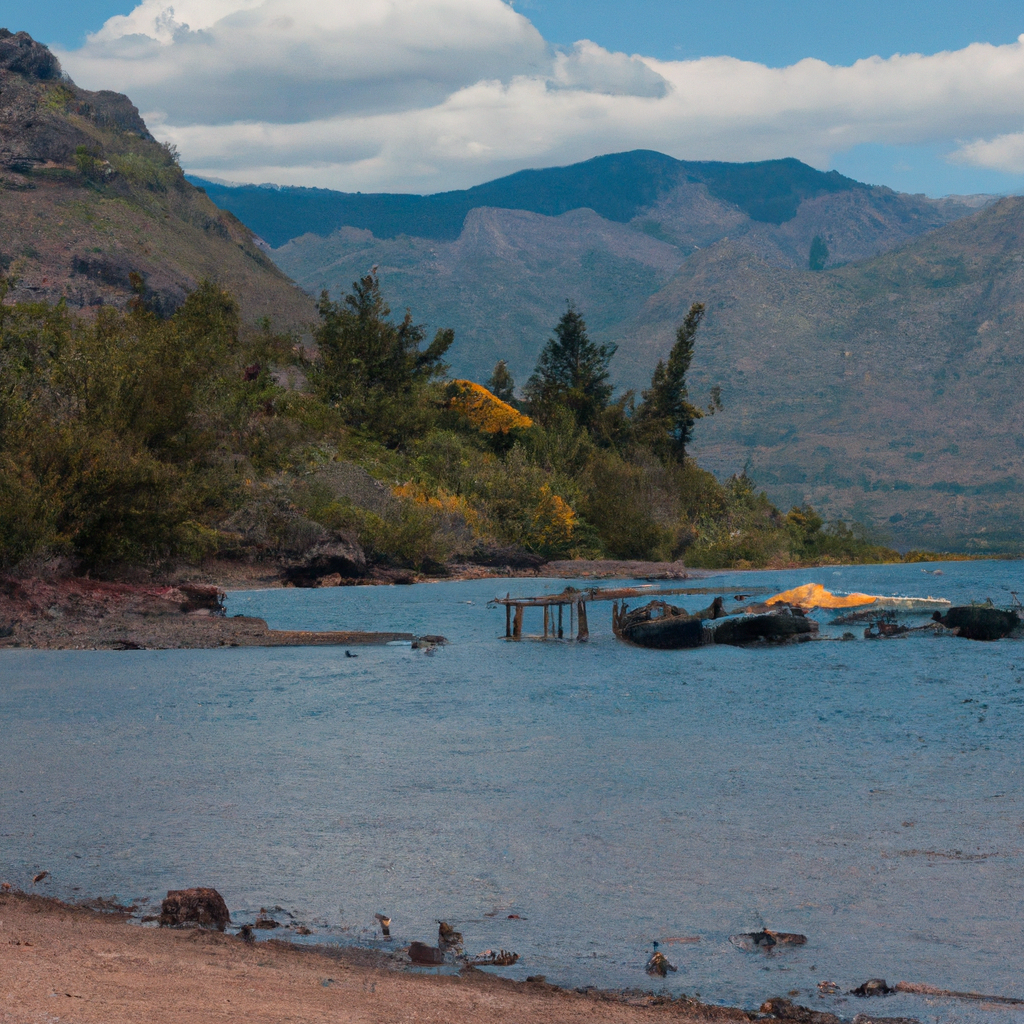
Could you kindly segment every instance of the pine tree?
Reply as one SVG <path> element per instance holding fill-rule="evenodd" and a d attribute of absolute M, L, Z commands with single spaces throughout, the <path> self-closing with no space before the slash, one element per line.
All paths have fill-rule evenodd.
<path fill-rule="evenodd" d="M 686 456 L 686 446 L 691 440 L 694 423 L 705 414 L 688 401 L 686 378 L 693 357 L 695 336 L 705 315 L 705 306 L 701 303 L 694 303 L 676 334 L 676 340 L 667 361 L 659 361 L 653 374 L 650 388 L 642 392 L 642 400 L 637 412 L 638 425 L 658 453 L 682 463 Z M 721 406 L 716 393 L 712 404 Z"/>
<path fill-rule="evenodd" d="M 554 337 L 549 339 L 526 386 L 525 394 L 535 414 L 543 418 L 556 408 L 568 408 L 581 426 L 590 427 L 608 405 L 613 389 L 609 381 L 609 363 L 616 350 L 616 345 L 596 345 L 588 338 L 585 320 L 571 300 L 554 330 Z"/>
<path fill-rule="evenodd" d="M 487 388 L 500 400 L 510 404 L 514 402 L 515 381 L 504 359 L 498 361 L 487 384 Z"/>

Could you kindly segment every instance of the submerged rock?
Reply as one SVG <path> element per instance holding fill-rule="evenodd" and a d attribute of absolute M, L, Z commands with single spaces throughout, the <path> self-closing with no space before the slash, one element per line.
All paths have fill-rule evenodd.
<path fill-rule="evenodd" d="M 462 933 L 456 931 L 448 925 L 445 921 L 439 922 L 438 937 L 438 944 L 441 950 L 458 950 L 462 948 L 463 942 L 463 937 Z"/>
<path fill-rule="evenodd" d="M 853 989 L 849 994 L 860 997 L 882 996 L 894 993 L 897 990 L 888 986 L 885 979 L 868 979 L 858 987 Z"/>
<path fill-rule="evenodd" d="M 666 956 L 657 949 L 658 943 L 654 942 L 654 950 L 645 967 L 646 973 L 652 976 L 666 977 L 667 973 L 677 971 L 677 967 L 669 962 Z"/>
<path fill-rule="evenodd" d="M 193 924 L 203 927 L 214 927 L 222 932 L 230 921 L 230 914 L 223 898 L 214 888 L 197 887 L 184 890 L 168 891 L 166 898 L 162 902 L 159 920 L 160 926 L 182 926 Z"/>
<path fill-rule="evenodd" d="M 780 933 L 765 929 L 759 932 L 743 933 L 730 936 L 729 940 L 733 945 L 742 950 L 748 952 L 771 949 L 777 946 L 793 946 L 806 944 L 808 940 L 806 936 L 796 933 Z"/>

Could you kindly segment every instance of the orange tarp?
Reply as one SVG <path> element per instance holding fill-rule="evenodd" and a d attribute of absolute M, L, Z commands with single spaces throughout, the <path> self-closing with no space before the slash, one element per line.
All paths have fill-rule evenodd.
<path fill-rule="evenodd" d="M 768 605 L 783 603 L 808 608 L 847 608 L 868 605 L 880 599 L 876 596 L 859 593 L 836 595 L 824 589 L 823 585 L 811 583 L 771 596 L 765 601 Z"/>

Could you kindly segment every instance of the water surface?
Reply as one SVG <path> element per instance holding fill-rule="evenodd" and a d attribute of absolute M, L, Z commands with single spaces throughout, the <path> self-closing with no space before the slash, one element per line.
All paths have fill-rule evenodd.
<path fill-rule="evenodd" d="M 353 649 L 353 659 L 331 648 L 140 652 L 1 652 L 0 657 L 0 876 L 24 887 L 37 870 L 51 871 L 45 892 L 157 902 L 168 888 L 212 884 L 224 894 L 238 922 L 275 905 L 334 940 L 372 942 L 377 910 L 391 915 L 396 943 L 434 938 L 439 917 L 463 931 L 470 953 L 501 945 L 523 955 L 509 977 L 539 974 L 564 985 L 661 987 L 641 970 L 654 940 L 699 936 L 700 942 L 662 946 L 679 969 L 666 988 L 748 1007 L 789 991 L 850 1018 L 858 1011 L 939 1021 L 1024 1021 L 1024 1007 L 998 1009 L 896 996 L 881 1002 L 818 1000 L 816 983 L 827 978 L 848 989 L 872 976 L 1024 997 L 1024 789 L 1021 771 L 1024 712 L 1024 645 L 1018 640 L 984 644 L 945 638 L 668 652 L 632 649 L 611 637 L 609 605 L 591 605 L 591 642 L 505 642 L 503 609 L 486 607 L 493 596 L 560 590 L 560 581 L 493 580 L 415 586 L 232 593 L 228 612 L 262 615 L 276 628 L 404 630 L 447 635 L 452 643 L 432 655 L 404 646 Z M 729 575 L 731 589 L 819 582 L 836 589 L 1008 602 L 1021 581 L 1021 562 L 947 563 L 936 577 L 917 565 Z M 729 934 L 765 927 L 808 934 L 809 945 L 771 955 L 742 953 L 728 943 Z"/>

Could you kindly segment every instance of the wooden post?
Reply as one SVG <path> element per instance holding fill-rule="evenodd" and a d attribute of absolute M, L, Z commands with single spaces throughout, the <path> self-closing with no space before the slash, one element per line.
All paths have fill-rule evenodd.
<path fill-rule="evenodd" d="M 558 607 L 558 630 L 557 635 L 559 639 L 563 638 L 563 605 L 559 604 Z"/>
<path fill-rule="evenodd" d="M 543 634 L 546 639 L 549 631 L 549 605 L 543 605 Z"/>
<path fill-rule="evenodd" d="M 515 610 L 513 624 L 513 637 L 520 640 L 522 633 L 523 605 L 516 605 Z"/>
<path fill-rule="evenodd" d="M 586 606 L 584 602 L 580 601 L 578 608 L 578 641 L 583 641 L 588 639 L 589 635 Z"/>
<path fill-rule="evenodd" d="M 511 606 L 506 603 L 506 639 L 512 636 L 511 627 Z"/>

